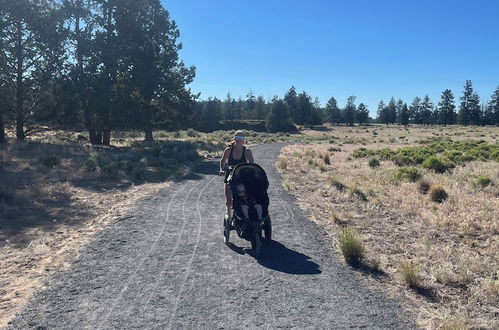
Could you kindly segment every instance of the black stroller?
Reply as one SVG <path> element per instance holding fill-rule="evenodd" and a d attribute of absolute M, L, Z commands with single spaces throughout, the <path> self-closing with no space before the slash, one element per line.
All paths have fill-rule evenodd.
<path fill-rule="evenodd" d="M 267 191 L 269 184 L 265 171 L 259 165 L 252 163 L 243 163 L 234 167 L 228 181 L 232 192 L 233 202 L 232 217 L 224 216 L 224 242 L 228 244 L 231 230 L 236 230 L 238 236 L 251 242 L 252 249 L 257 256 L 261 250 L 262 231 L 265 239 L 270 242 L 272 234 L 272 226 L 270 217 L 268 212 L 269 202 Z M 253 197 L 256 203 L 262 205 L 262 221 L 259 221 L 255 209 L 249 208 L 249 220 L 245 220 L 240 205 L 244 203 L 238 195 L 236 187 L 241 185 L 243 184 L 247 193 Z"/>

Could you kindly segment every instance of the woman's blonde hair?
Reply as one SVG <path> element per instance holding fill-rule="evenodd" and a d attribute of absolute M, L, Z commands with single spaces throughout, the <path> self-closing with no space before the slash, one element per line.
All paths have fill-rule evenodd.
<path fill-rule="evenodd" d="M 235 132 L 233 137 L 227 144 L 228 147 L 230 147 L 234 146 L 236 141 L 235 137 L 238 136 L 244 136 L 244 131 L 242 130 L 236 130 L 236 132 Z"/>

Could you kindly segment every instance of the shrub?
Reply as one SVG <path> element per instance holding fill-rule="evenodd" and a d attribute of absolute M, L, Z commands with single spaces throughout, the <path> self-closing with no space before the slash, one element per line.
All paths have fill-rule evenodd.
<path fill-rule="evenodd" d="M 435 202 L 441 203 L 447 199 L 448 198 L 448 194 L 447 193 L 441 186 L 437 185 L 432 185 L 434 186 L 431 186 L 429 193 L 431 200 Z"/>
<path fill-rule="evenodd" d="M 412 288 L 416 288 L 420 287 L 421 283 L 421 278 L 420 273 L 421 269 L 420 266 L 410 261 L 403 261 L 398 265 L 398 269 L 399 271 L 402 275 L 404 280 L 407 285 Z"/>
<path fill-rule="evenodd" d="M 342 191 L 346 189 L 346 186 L 342 183 L 333 177 L 329 177 L 327 178 L 327 182 L 331 188 L 331 186 L 334 186 L 337 190 Z"/>
<path fill-rule="evenodd" d="M 60 159 L 55 156 L 44 156 L 40 158 L 40 162 L 45 166 L 51 168 L 53 168 L 59 165 L 60 163 Z"/>
<path fill-rule="evenodd" d="M 330 163 L 330 159 L 329 154 L 325 154 L 323 158 L 323 160 L 326 165 L 330 165 L 331 161 Z"/>
<path fill-rule="evenodd" d="M 499 150 L 496 150 L 492 152 L 489 157 L 490 159 L 495 161 L 498 162 L 499 162 Z"/>
<path fill-rule="evenodd" d="M 188 137 L 198 137 L 201 135 L 198 132 L 191 128 L 187 129 L 186 133 Z"/>
<path fill-rule="evenodd" d="M 278 160 L 277 164 L 278 168 L 283 169 L 287 169 L 288 164 L 287 159 L 286 159 L 282 157 L 281 156 Z"/>
<path fill-rule="evenodd" d="M 422 194 L 427 194 L 430 189 L 430 183 L 424 180 L 421 180 L 417 182 L 417 187 L 418 191 Z"/>
<path fill-rule="evenodd" d="M 361 264 L 364 258 L 364 248 L 363 243 L 360 236 L 355 229 L 349 228 L 343 228 L 339 233 L 338 237 L 339 245 L 340 250 L 346 262 L 351 265 L 354 266 Z"/>
<path fill-rule="evenodd" d="M 417 169 L 413 167 L 403 167 L 398 169 L 395 175 L 397 179 L 405 181 L 415 182 L 416 181 L 421 177 L 421 175 Z"/>
<path fill-rule="evenodd" d="M 484 188 L 489 185 L 490 185 L 492 181 L 491 178 L 485 175 L 481 175 L 479 176 L 478 176 L 474 183 L 474 186 L 477 188 Z"/>
<path fill-rule="evenodd" d="M 380 163 L 378 159 L 373 157 L 369 159 L 368 162 L 369 167 L 374 168 L 376 168 L 380 166 Z"/>
<path fill-rule="evenodd" d="M 320 172 L 326 172 L 327 170 L 326 166 L 322 164 L 320 164 L 318 168 L 319 168 Z"/>
<path fill-rule="evenodd" d="M 429 156 L 422 164 L 423 167 L 434 171 L 438 173 L 443 173 L 446 171 L 450 170 L 450 169 L 455 166 L 448 160 L 444 158 L 436 156 Z"/>
<path fill-rule="evenodd" d="M 367 197 L 363 191 L 356 187 L 352 189 L 351 190 L 351 195 L 355 196 L 362 201 L 367 201 Z"/>
<path fill-rule="evenodd" d="M 328 151 L 331 152 L 340 152 L 341 150 L 340 148 L 332 147 L 328 148 Z"/>

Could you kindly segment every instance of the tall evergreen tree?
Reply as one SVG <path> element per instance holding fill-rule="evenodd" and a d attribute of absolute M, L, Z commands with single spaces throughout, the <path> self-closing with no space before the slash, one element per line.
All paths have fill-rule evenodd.
<path fill-rule="evenodd" d="M 450 89 L 447 89 L 442 92 L 441 99 L 438 105 L 439 107 L 439 119 L 438 124 L 443 124 L 444 126 L 456 123 L 455 122 L 455 108 L 454 97 Z"/>
<path fill-rule="evenodd" d="M 472 103 L 473 89 L 471 80 L 466 80 L 464 87 L 463 96 L 460 97 L 460 104 L 458 116 L 459 123 L 466 126 L 470 124 L 471 118 L 471 111 Z"/>
<path fill-rule="evenodd" d="M 491 114 L 489 115 L 490 121 L 489 119 L 489 124 L 494 125 L 498 125 L 499 127 L 499 87 L 498 85 L 496 89 L 493 93 L 490 100 L 489 101 L 487 107 L 487 111 Z"/>
<path fill-rule="evenodd" d="M 360 125 L 367 123 L 369 120 L 369 112 L 366 106 L 362 103 L 360 103 L 357 110 L 357 116 L 356 114 L 357 121 Z"/>
<path fill-rule="evenodd" d="M 298 96 L 297 107 L 297 111 L 295 115 L 295 123 L 300 125 L 307 124 L 313 124 L 314 119 L 313 114 L 314 110 L 313 105 L 311 101 L 311 97 L 305 92 L 301 92 Z"/>
<path fill-rule="evenodd" d="M 379 123 L 384 123 L 384 110 L 386 106 L 386 105 L 383 100 L 380 100 L 379 104 L 378 102 L 378 107 L 377 111 L 376 118 Z"/>
<path fill-rule="evenodd" d="M 15 97 L 7 99 L 9 108 L 15 109 L 16 127 L 16 136 L 18 140 L 24 140 L 25 136 L 34 128 L 33 124 L 41 116 L 46 102 L 50 97 L 44 88 L 53 71 L 52 61 L 56 47 L 60 47 L 60 24 L 57 5 L 52 1 L 48 0 L 16 0 L 16 1 L 2 1 L 2 27 L 1 42 L 5 65 L 2 68 L 4 78 L 8 80 L 4 87 L 11 90 L 7 93 Z"/>
<path fill-rule="evenodd" d="M 274 99 L 269 113 L 266 122 L 266 128 L 268 132 L 288 132 L 292 130 L 293 126 L 289 119 L 287 107 L 283 101 L 279 99 Z"/>
<path fill-rule="evenodd" d="M 291 86 L 291 87 L 286 93 L 284 96 L 284 102 L 287 107 L 287 110 L 289 115 L 294 123 L 297 123 L 297 120 L 299 120 L 298 101 L 298 96 L 296 90 L 294 86 Z"/>
<path fill-rule="evenodd" d="M 421 118 L 421 123 L 427 125 L 432 124 L 433 112 L 433 104 L 428 95 L 425 95 L 421 104 L 421 108 L 420 112 Z"/>
<path fill-rule="evenodd" d="M 405 126 L 407 126 L 409 123 L 409 111 L 408 107 L 406 103 L 404 103 L 400 111 L 398 116 L 399 124 Z"/>
<path fill-rule="evenodd" d="M 258 120 L 262 120 L 265 118 L 266 108 L 266 103 L 264 97 L 260 95 L 260 96 L 257 97 L 256 104 L 255 113 L 256 111 L 256 119 Z"/>
<path fill-rule="evenodd" d="M 480 100 L 479 95 L 475 92 L 474 91 L 468 103 L 469 113 L 469 123 L 473 125 L 481 125 L 482 123 L 482 108 L 480 105 Z"/>
<path fill-rule="evenodd" d="M 342 116 L 344 120 L 347 125 L 352 126 L 356 120 L 356 113 L 357 109 L 356 108 L 355 101 L 356 97 L 354 96 L 349 96 L 347 100 L 347 102 L 344 109 L 343 110 L 343 114 Z"/>
<path fill-rule="evenodd" d="M 342 122 L 343 121 L 341 117 L 341 111 L 337 104 L 336 98 L 332 97 L 328 100 L 328 101 L 325 107 L 325 118 L 326 122 L 329 122 L 334 124 L 338 124 Z"/>
<path fill-rule="evenodd" d="M 416 124 L 422 124 L 423 122 L 422 114 L 421 109 L 421 100 L 419 97 L 415 97 L 412 102 L 409 108 L 409 119 L 410 123 L 411 121 Z"/>

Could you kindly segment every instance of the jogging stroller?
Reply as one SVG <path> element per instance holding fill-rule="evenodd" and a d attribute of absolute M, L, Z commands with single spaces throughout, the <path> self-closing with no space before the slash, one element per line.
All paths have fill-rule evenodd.
<path fill-rule="evenodd" d="M 261 247 L 261 243 L 263 236 L 267 241 L 271 241 L 272 231 L 271 219 L 268 212 L 269 202 L 267 191 L 269 184 L 266 173 L 259 165 L 252 163 L 237 164 L 233 169 L 228 181 L 232 192 L 233 200 L 232 216 L 225 215 L 224 220 L 224 241 L 228 245 L 231 230 L 235 230 L 240 237 L 250 241 L 255 254 L 259 254 Z M 248 211 L 249 219 L 245 220 L 242 208 L 241 206 L 248 204 L 239 196 L 237 187 L 241 188 L 243 184 L 247 194 L 253 199 L 253 204 L 257 204 L 261 205 L 262 215 L 262 220 L 260 221 L 257 216 L 257 209 L 250 207 Z"/>

